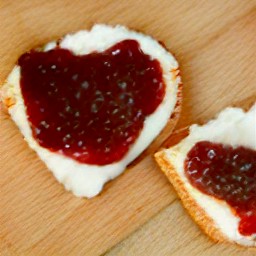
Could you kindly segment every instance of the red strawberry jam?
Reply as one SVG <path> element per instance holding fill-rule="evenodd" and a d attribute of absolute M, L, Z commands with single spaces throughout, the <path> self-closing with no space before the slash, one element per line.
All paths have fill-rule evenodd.
<path fill-rule="evenodd" d="M 200 141 L 189 152 L 185 161 L 185 173 L 191 184 L 204 193 L 219 199 L 224 200 L 232 207 L 236 215 L 240 217 L 239 232 L 243 235 L 251 235 L 256 233 L 256 151 L 242 146 L 234 148 L 230 146 L 204 141 Z"/>
<path fill-rule="evenodd" d="M 67 49 L 56 48 L 46 52 L 33 51 L 26 53 L 19 58 L 18 63 L 21 68 L 21 76 L 20 83 L 28 118 L 34 137 L 40 145 L 52 151 L 61 153 L 83 163 L 102 165 L 113 163 L 121 159 L 127 152 L 142 130 L 144 121 L 147 116 L 153 113 L 162 101 L 165 94 L 165 87 L 162 70 L 160 63 L 142 51 L 138 42 L 134 40 L 125 40 L 102 52 L 94 52 L 90 54 L 77 56 Z"/>

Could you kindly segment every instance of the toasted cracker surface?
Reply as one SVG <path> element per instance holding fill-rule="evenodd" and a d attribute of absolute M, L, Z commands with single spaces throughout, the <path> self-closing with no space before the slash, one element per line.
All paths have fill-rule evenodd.
<path fill-rule="evenodd" d="M 166 156 L 165 151 L 159 151 L 154 156 L 156 161 L 165 175 L 166 175 L 169 180 L 174 187 L 178 195 L 181 199 L 183 205 L 190 215 L 203 231 L 212 239 L 216 242 L 233 242 L 226 237 L 215 224 L 214 221 L 196 201 L 190 194 L 187 190 L 185 186 L 184 182 L 176 171 L 175 167 Z"/>

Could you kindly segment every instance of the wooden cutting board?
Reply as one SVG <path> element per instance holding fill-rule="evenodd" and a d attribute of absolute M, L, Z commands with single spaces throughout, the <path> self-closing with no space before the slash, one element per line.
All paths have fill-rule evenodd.
<path fill-rule="evenodd" d="M 151 0 L 139 1 L 135 0 L 105 1 L 86 0 L 88 1 L 68 0 L 35 1 L 23 0 L 16 1 L 6 0 L 0 2 L 0 83 L 2 84 L 20 54 L 29 49 L 73 31 L 89 28 L 95 23 L 123 24 L 151 35 L 164 42 L 169 49 L 174 52 L 181 66 L 184 88 L 183 111 L 176 130 L 181 129 L 194 122 L 203 122 L 211 118 L 224 107 L 236 104 L 247 105 L 256 99 L 256 4 L 255 0 L 206 1 L 200 0 L 161 1 Z M 0 255 L 98 255 L 105 252 L 170 204 L 168 215 L 175 216 L 179 213 L 176 204 L 171 204 L 177 197 L 164 176 L 158 169 L 151 156 L 153 148 L 136 161 L 123 175 L 108 184 L 101 195 L 91 200 L 77 198 L 68 193 L 54 179 L 51 174 L 33 151 L 28 148 L 18 130 L 5 112 L 1 108 L 0 115 L 0 230 Z M 183 245 L 180 250 L 181 255 L 189 251 L 196 243 L 205 248 L 205 242 L 187 233 L 188 227 L 194 225 L 188 218 L 182 226 L 167 222 L 166 216 L 164 220 L 170 227 L 168 241 L 165 245 L 167 249 L 176 244 L 182 244 L 183 239 L 186 241 L 195 240 Z M 130 251 L 123 243 L 124 255 L 150 255 L 150 251 Z M 138 248 L 150 248 L 150 239 L 143 239 Z M 163 243 L 154 243 L 152 255 L 156 255 Z M 174 141 L 182 133 L 176 132 L 168 142 Z M 172 255 L 172 251 L 164 250 L 162 255 Z M 174 234 L 180 234 L 172 244 L 171 239 Z M 151 229 L 157 234 L 157 227 L 150 225 Z M 231 255 L 235 250 L 229 251 L 225 250 L 226 255 Z M 162 241 L 167 238 L 158 233 Z M 166 132 L 164 137 L 168 137 L 171 132 Z"/>

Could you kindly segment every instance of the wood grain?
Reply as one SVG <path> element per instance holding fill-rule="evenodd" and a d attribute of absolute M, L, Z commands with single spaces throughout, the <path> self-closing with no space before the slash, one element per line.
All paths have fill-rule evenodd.
<path fill-rule="evenodd" d="M 232 246 L 216 245 L 209 241 L 197 228 L 185 213 L 177 200 L 176 195 L 149 155 L 147 155 L 117 179 L 108 184 L 101 195 L 92 200 L 75 198 L 58 184 L 32 151 L 26 145 L 14 124 L 4 112 L 0 110 L 0 198 L 0 255 L 98 255 L 107 251 L 159 212 L 159 214 L 133 235 L 113 249 L 110 255 L 202 255 L 250 255 L 247 250 Z M 95 23 L 123 24 L 152 35 L 165 43 L 170 50 L 174 53 L 181 65 L 184 87 L 184 99 L 182 115 L 177 128 L 181 129 L 195 122 L 205 122 L 224 107 L 241 102 L 245 103 L 256 99 L 255 61 L 256 57 L 256 4 L 254 0 L 205 1 L 201 0 L 159 1 L 154 0 L 86 1 L 72 0 L 32 1 L 24 0 L 16 1 L 6 0 L 0 2 L 0 84 L 4 81 L 19 55 L 29 49 L 69 32 L 89 27 Z"/>
<path fill-rule="evenodd" d="M 225 244 L 215 244 L 206 236 L 202 232 L 195 224 L 184 209 L 178 199 L 175 199 L 170 206 L 161 211 L 158 215 L 153 218 L 146 224 L 128 238 L 104 255 L 107 256 L 115 256 L 138 255 L 148 255 L 152 256 L 167 255 L 177 256 L 184 255 L 188 255 L 197 256 L 195 255 L 224 256 L 238 255 L 245 256 L 254 256 L 256 251 L 253 249 L 246 249 L 235 245 Z"/>

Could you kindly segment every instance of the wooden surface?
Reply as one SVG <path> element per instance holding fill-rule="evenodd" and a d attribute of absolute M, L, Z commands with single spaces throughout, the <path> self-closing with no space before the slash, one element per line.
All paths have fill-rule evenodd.
<path fill-rule="evenodd" d="M 0 255 L 99 255 L 108 251 L 107 255 L 253 255 L 253 251 L 234 246 L 214 244 L 205 237 L 184 211 L 172 188 L 149 155 L 143 158 L 116 180 L 107 184 L 102 194 L 90 201 L 76 198 L 62 188 L 23 140 L 16 127 L 4 112 L 0 111 L 0 230 Z M 0 82 L 3 82 L 19 55 L 29 49 L 69 32 L 89 27 L 94 23 L 123 24 L 152 35 L 163 42 L 176 56 L 181 66 L 184 86 L 184 98 L 182 115 L 176 129 L 180 129 L 194 122 L 205 122 L 224 107 L 235 104 L 245 104 L 256 99 L 256 0 L 206 1 L 202 0 L 158 1 L 154 0 L 88 1 L 69 0 L 34 1 L 24 0 L 0 0 Z"/>

